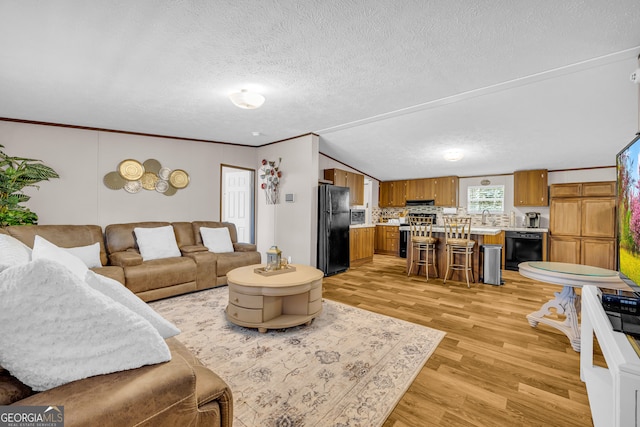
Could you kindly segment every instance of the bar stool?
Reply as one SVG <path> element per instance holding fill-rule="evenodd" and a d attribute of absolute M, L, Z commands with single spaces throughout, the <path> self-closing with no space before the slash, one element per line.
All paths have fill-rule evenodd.
<path fill-rule="evenodd" d="M 425 218 L 413 216 L 409 216 L 409 221 L 410 231 L 409 260 L 408 277 L 413 270 L 414 265 L 419 267 L 424 265 L 426 272 L 426 279 L 428 282 L 429 276 L 429 267 L 433 265 L 435 272 L 435 278 L 438 274 L 436 255 L 436 247 L 438 239 L 432 236 L 432 224 L 433 220 L 429 217 Z M 417 252 L 417 259 L 414 259 L 414 252 Z"/>
<path fill-rule="evenodd" d="M 443 281 L 444 284 L 449 276 L 449 270 L 453 274 L 453 270 L 465 271 L 466 280 L 468 287 L 470 287 L 469 276 L 469 272 L 471 272 L 472 281 L 475 282 L 473 275 L 472 262 L 473 249 L 476 242 L 471 239 L 470 229 L 471 225 L 471 217 L 444 217 L 446 242 L 447 262 L 447 269 Z M 463 257 L 456 262 L 455 256 Z"/>

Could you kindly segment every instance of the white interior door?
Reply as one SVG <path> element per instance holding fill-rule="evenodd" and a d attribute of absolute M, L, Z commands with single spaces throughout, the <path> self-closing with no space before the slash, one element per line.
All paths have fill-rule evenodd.
<path fill-rule="evenodd" d="M 254 232 L 254 171 L 228 166 L 222 166 L 222 184 L 223 182 L 222 195 L 222 221 L 235 223 L 239 242 L 255 243 Z"/>

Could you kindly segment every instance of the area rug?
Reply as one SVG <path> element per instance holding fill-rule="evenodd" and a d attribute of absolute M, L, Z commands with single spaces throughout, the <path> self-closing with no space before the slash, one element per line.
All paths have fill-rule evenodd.
<path fill-rule="evenodd" d="M 444 336 L 444 332 L 327 300 L 323 300 L 323 311 L 310 325 L 270 331 L 262 334 L 255 330 L 234 325 L 227 321 L 224 312 L 228 299 L 227 286 L 150 303 L 151 307 L 182 330 L 179 339 L 230 386 L 234 397 L 234 427 L 303 426 L 381 426 Z"/>

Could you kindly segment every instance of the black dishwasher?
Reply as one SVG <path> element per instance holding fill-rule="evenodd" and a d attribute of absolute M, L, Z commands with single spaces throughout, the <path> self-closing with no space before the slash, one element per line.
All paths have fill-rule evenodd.
<path fill-rule="evenodd" d="M 529 261 L 542 261 L 543 245 L 543 238 L 541 232 L 518 231 L 506 231 L 505 236 L 505 269 L 517 271 L 519 263 Z"/>

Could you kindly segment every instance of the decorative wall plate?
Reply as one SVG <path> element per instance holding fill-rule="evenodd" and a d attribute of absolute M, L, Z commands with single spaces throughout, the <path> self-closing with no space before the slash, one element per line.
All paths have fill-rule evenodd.
<path fill-rule="evenodd" d="M 127 181 L 116 171 L 113 171 L 106 174 L 103 178 L 103 182 L 106 187 L 114 190 L 118 190 L 123 188 Z"/>
<path fill-rule="evenodd" d="M 123 178 L 130 181 L 134 181 L 140 179 L 145 172 L 144 167 L 141 163 L 136 160 L 132 159 L 128 159 L 121 162 L 118 167 L 118 171 Z"/>
<path fill-rule="evenodd" d="M 156 186 L 156 184 L 159 180 L 158 176 L 155 173 L 151 172 L 145 172 L 140 180 L 143 188 L 147 190 L 155 190 Z"/>
<path fill-rule="evenodd" d="M 177 189 L 171 185 L 168 185 L 168 187 L 166 191 L 163 194 L 167 196 L 171 196 L 177 193 Z"/>
<path fill-rule="evenodd" d="M 155 189 L 157 192 L 164 193 L 169 189 L 169 184 L 167 181 L 163 180 L 158 180 L 155 184 Z"/>
<path fill-rule="evenodd" d="M 130 193 L 135 193 L 139 192 L 142 188 L 142 183 L 138 180 L 134 181 L 128 181 L 124 186 L 124 190 Z"/>
<path fill-rule="evenodd" d="M 172 171 L 171 169 L 166 167 L 162 167 L 159 171 L 158 174 L 160 178 L 160 179 L 168 181 L 169 179 L 169 177 Z"/>
<path fill-rule="evenodd" d="M 185 171 L 180 169 L 177 169 L 170 173 L 169 181 L 175 188 L 180 189 L 185 188 L 189 183 L 189 175 Z"/>
<path fill-rule="evenodd" d="M 151 172 L 155 174 L 158 174 L 161 168 L 161 165 L 159 161 L 155 159 L 147 159 L 143 164 L 144 168 L 146 172 Z"/>

